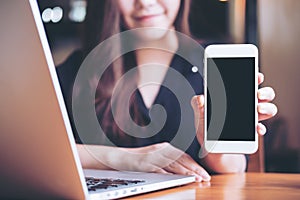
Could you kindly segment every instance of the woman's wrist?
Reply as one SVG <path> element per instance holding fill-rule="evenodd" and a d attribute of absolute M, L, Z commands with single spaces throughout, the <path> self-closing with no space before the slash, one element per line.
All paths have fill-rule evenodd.
<path fill-rule="evenodd" d="M 202 159 L 204 162 L 206 167 L 212 171 L 216 173 L 235 173 L 244 172 L 246 168 L 246 159 L 244 155 L 242 154 L 217 154 L 207 153 Z"/>
<path fill-rule="evenodd" d="M 121 156 L 116 151 L 120 148 L 104 146 L 96 145 L 89 145 L 77 144 L 77 150 L 78 148 L 79 155 L 83 168 L 96 169 L 117 169 L 117 168 L 120 164 L 120 160 L 118 156 Z"/>

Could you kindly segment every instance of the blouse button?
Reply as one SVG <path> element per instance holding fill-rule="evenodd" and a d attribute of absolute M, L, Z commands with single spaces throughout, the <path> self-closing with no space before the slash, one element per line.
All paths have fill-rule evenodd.
<path fill-rule="evenodd" d="M 198 67 L 197 66 L 193 66 L 191 70 L 193 71 L 191 72 L 197 73 L 198 71 Z"/>

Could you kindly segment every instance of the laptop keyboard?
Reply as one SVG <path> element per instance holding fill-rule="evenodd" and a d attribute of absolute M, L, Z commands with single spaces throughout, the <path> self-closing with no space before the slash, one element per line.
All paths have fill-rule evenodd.
<path fill-rule="evenodd" d="M 146 181 L 140 180 L 132 180 L 120 179 L 102 178 L 86 177 L 86 183 L 89 191 L 94 191 L 100 189 L 116 188 L 121 186 L 134 185 L 145 182 Z"/>

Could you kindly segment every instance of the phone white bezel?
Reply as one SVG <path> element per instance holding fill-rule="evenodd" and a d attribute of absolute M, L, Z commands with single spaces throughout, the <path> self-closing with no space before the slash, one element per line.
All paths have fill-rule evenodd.
<path fill-rule="evenodd" d="M 205 105 L 207 105 L 207 78 L 206 80 L 207 74 L 207 58 L 228 58 L 233 57 L 231 58 L 244 57 L 255 57 L 255 92 L 254 96 L 255 100 L 255 108 L 257 108 L 258 101 L 257 97 L 258 83 L 258 50 L 256 46 L 251 44 L 219 44 L 215 45 L 210 45 L 205 48 L 204 63 L 204 87 L 205 101 Z M 207 106 L 205 106 L 204 116 L 204 146 L 206 150 L 211 153 L 234 153 L 251 154 L 256 152 L 258 148 L 258 135 L 255 127 L 255 141 L 229 141 L 211 140 L 207 140 Z M 258 120 L 258 114 L 256 109 L 255 112 L 255 125 L 257 128 Z"/>

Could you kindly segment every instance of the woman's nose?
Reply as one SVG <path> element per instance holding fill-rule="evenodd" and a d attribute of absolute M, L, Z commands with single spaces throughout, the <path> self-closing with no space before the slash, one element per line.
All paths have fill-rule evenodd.
<path fill-rule="evenodd" d="M 157 0 L 136 0 L 136 5 L 140 8 L 146 8 L 155 4 L 156 2 L 157 4 Z"/>

